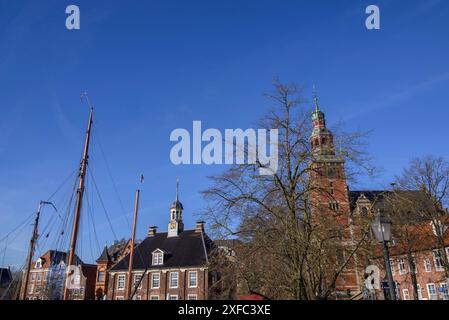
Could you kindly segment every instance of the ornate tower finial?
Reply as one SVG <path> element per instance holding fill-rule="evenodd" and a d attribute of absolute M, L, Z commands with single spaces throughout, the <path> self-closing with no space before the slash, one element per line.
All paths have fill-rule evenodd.
<path fill-rule="evenodd" d="M 179 199 L 179 178 L 177 178 L 176 191 L 176 200 L 178 203 Z"/>
<path fill-rule="evenodd" d="M 316 89 L 316 87 L 317 86 L 313 85 L 313 93 L 312 91 L 314 98 L 315 108 L 315 112 L 318 112 L 319 110 L 318 97 Z"/>

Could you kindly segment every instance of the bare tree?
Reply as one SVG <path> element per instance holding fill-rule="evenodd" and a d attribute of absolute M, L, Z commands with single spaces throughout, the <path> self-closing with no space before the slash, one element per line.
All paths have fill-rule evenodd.
<path fill-rule="evenodd" d="M 310 117 L 306 109 L 300 107 L 302 103 L 302 88 L 295 85 L 283 85 L 275 80 L 273 92 L 266 95 L 276 106 L 259 122 L 259 127 L 279 130 L 278 154 L 279 158 L 279 166 L 277 172 L 270 176 L 260 176 L 257 171 L 262 165 L 259 161 L 254 165 L 235 165 L 221 175 L 210 177 L 214 185 L 202 193 L 209 205 L 202 214 L 217 235 L 223 238 L 238 237 L 241 241 L 235 271 L 249 292 L 258 293 L 268 298 L 281 299 L 326 299 L 335 293 L 338 279 L 364 241 L 365 232 L 349 244 L 342 237 L 342 229 L 347 227 L 339 222 L 348 220 L 348 216 L 314 214 L 314 203 L 310 201 L 312 192 L 319 188 L 310 181 L 311 165 L 314 159 L 309 140 L 311 133 Z M 336 151 L 347 160 L 362 163 L 368 168 L 366 154 L 359 149 L 363 135 L 360 131 L 339 137 Z"/>
<path fill-rule="evenodd" d="M 418 212 L 420 218 L 430 222 L 432 226 L 437 251 L 444 267 L 446 280 L 449 282 L 449 267 L 448 254 L 445 253 L 446 241 L 449 223 L 449 214 L 446 208 L 449 203 L 449 163 L 442 157 L 427 156 L 420 158 L 412 159 L 409 165 L 397 179 L 397 183 L 400 190 L 407 191 L 414 191 L 419 190 L 419 196 L 410 197 L 407 199 L 409 207 L 413 207 L 415 212 Z"/>

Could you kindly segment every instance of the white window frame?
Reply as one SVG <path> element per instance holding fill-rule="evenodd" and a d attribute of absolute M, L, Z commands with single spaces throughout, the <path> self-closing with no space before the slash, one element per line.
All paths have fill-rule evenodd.
<path fill-rule="evenodd" d="M 124 296 L 116 296 L 116 300 L 124 300 Z"/>
<path fill-rule="evenodd" d="M 123 290 L 125 289 L 126 279 L 126 275 L 124 274 L 119 274 L 117 277 L 117 285 L 116 289 L 119 290 Z M 122 280 L 120 279 L 123 279 L 123 284 L 121 287 Z"/>
<path fill-rule="evenodd" d="M 417 284 L 418 298 L 418 300 L 424 300 L 422 293 L 422 289 L 420 284 Z"/>
<path fill-rule="evenodd" d="M 169 288 L 178 288 L 179 286 L 179 272 L 177 271 L 171 271 L 173 272 L 169 272 Z M 174 275 L 176 275 L 176 285 L 175 287 L 172 283 L 172 280 L 175 280 L 171 277 Z"/>
<path fill-rule="evenodd" d="M 197 294 L 188 294 L 187 299 L 188 300 L 198 300 L 198 298 Z"/>
<path fill-rule="evenodd" d="M 40 282 L 41 282 L 42 278 L 42 276 L 41 272 L 38 272 L 37 275 L 37 281 Z"/>
<path fill-rule="evenodd" d="M 409 290 L 406 288 L 402 290 L 403 298 L 403 300 L 410 300 L 410 297 Z"/>
<path fill-rule="evenodd" d="M 438 292 L 435 284 L 433 283 L 428 283 L 426 284 L 428 296 L 429 301 L 430 300 L 437 300 L 438 298 Z M 433 291 L 434 289 L 435 294 L 432 295 L 431 292 L 430 287 L 433 286 Z"/>
<path fill-rule="evenodd" d="M 179 300 L 179 299 L 178 295 L 174 295 L 170 294 L 169 293 L 167 301 L 168 300 Z"/>
<path fill-rule="evenodd" d="M 160 299 L 159 295 L 151 295 L 150 298 L 150 300 L 160 300 Z"/>
<path fill-rule="evenodd" d="M 35 281 L 36 277 L 36 273 L 32 272 L 31 275 L 31 281 Z"/>
<path fill-rule="evenodd" d="M 402 275 L 407 273 L 407 271 L 406 262 L 404 258 L 399 258 L 398 260 L 398 264 L 399 274 Z M 403 268 L 400 267 L 403 266 Z"/>
<path fill-rule="evenodd" d="M 395 264 L 393 259 L 390 259 L 390 268 L 393 276 L 394 274 L 395 276 Z"/>
<path fill-rule="evenodd" d="M 430 273 L 432 270 L 431 260 L 428 258 L 426 258 L 422 261 L 424 261 L 424 268 L 426 273 Z"/>
<path fill-rule="evenodd" d="M 42 268 L 42 260 L 40 259 L 38 259 L 35 264 L 35 268 L 38 269 Z"/>
<path fill-rule="evenodd" d="M 141 273 L 136 273 L 134 274 L 133 275 L 133 288 L 137 287 L 136 286 L 136 281 L 137 283 L 136 278 L 139 277 L 141 278 L 139 280 L 140 282 L 138 287 L 136 288 L 141 290 L 143 281 L 144 280 L 140 281 L 141 280 L 143 276 L 143 274 Z"/>
<path fill-rule="evenodd" d="M 439 250 L 433 250 L 433 257 L 435 266 L 435 270 L 438 271 L 444 271 L 443 260 L 444 259 L 440 256 L 438 255 L 440 254 Z"/>
<path fill-rule="evenodd" d="M 164 261 L 164 254 L 161 250 L 157 250 L 152 253 L 152 265 L 163 265 Z"/>
<path fill-rule="evenodd" d="M 188 271 L 188 287 L 191 288 L 197 288 L 198 284 L 198 271 Z M 192 285 L 191 280 L 191 275 L 195 274 L 195 281 L 194 285 Z"/>
<path fill-rule="evenodd" d="M 444 288 L 444 287 L 446 288 L 445 293 L 443 292 L 439 292 L 442 296 L 444 300 L 449 300 L 449 289 L 448 289 L 449 287 L 447 283 L 445 282 L 441 282 L 439 285 L 440 288 Z"/>
<path fill-rule="evenodd" d="M 133 298 L 133 300 L 142 300 L 142 299 L 141 295 L 135 295 Z"/>
<path fill-rule="evenodd" d="M 28 293 L 31 294 L 34 292 L 34 282 L 31 282 L 28 287 Z"/>
<path fill-rule="evenodd" d="M 160 287 L 161 277 L 160 273 L 153 273 L 155 272 L 151 273 L 151 289 L 159 289 Z M 158 285 L 156 286 L 154 286 L 154 276 L 157 275 L 158 277 L 157 282 L 158 280 Z"/>

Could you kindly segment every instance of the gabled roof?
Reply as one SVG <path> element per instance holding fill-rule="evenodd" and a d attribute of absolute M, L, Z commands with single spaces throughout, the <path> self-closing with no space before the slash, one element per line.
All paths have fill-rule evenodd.
<path fill-rule="evenodd" d="M 351 211 L 356 208 L 357 202 L 360 196 L 364 195 L 371 203 L 381 201 L 386 194 L 390 193 L 390 191 L 384 190 L 360 190 L 358 191 L 351 191 L 349 192 L 349 196 Z"/>
<path fill-rule="evenodd" d="M 161 233 L 157 233 L 153 236 L 148 237 L 135 247 L 133 259 L 133 270 L 142 270 L 149 268 L 159 269 L 164 268 L 197 267 L 207 265 L 207 253 L 211 247 L 210 240 L 205 234 L 191 230 L 182 231 L 177 237 L 167 237 L 167 232 Z M 152 253 L 158 249 L 163 250 L 166 254 L 164 258 L 164 264 L 152 266 Z M 129 254 L 112 267 L 110 271 L 123 271 L 128 270 L 129 260 Z"/>
<path fill-rule="evenodd" d="M 53 265 L 57 265 L 62 261 L 67 264 L 67 252 L 65 252 L 54 250 L 48 250 L 47 252 L 42 255 L 39 259 L 42 259 L 42 264 L 43 268 L 47 268 L 53 266 Z M 74 260 L 74 264 L 77 265 L 83 265 L 84 263 L 75 253 Z M 34 267 L 36 260 L 33 264 L 33 268 Z"/>
<path fill-rule="evenodd" d="M 104 249 L 100 256 L 96 261 L 97 263 L 104 262 L 108 262 L 112 261 L 108 251 L 108 247 L 106 245 Z"/>

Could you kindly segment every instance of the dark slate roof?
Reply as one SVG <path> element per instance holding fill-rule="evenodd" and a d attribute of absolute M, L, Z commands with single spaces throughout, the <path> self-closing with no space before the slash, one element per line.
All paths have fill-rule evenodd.
<path fill-rule="evenodd" d="M 181 202 L 178 200 L 177 200 L 173 202 L 170 208 L 172 209 L 183 210 L 183 206 Z"/>
<path fill-rule="evenodd" d="M 358 191 L 351 191 L 349 192 L 349 196 L 351 211 L 356 208 L 356 203 L 359 198 L 362 194 L 371 202 L 377 202 L 382 200 L 383 196 L 389 193 L 391 191 L 383 190 L 362 190 Z"/>
<path fill-rule="evenodd" d="M 110 262 L 111 260 L 111 258 L 108 251 L 108 247 L 106 245 L 105 247 L 99 258 L 95 261 L 98 262 Z"/>
<path fill-rule="evenodd" d="M 12 280 L 12 276 L 11 272 L 9 268 L 0 268 L 0 287 L 7 287 L 10 283 Z"/>
<path fill-rule="evenodd" d="M 67 263 L 67 252 L 65 252 L 54 250 L 49 250 L 49 251 L 40 257 L 43 259 L 45 259 L 46 254 L 49 253 L 51 258 L 51 260 L 50 264 L 52 265 L 56 265 L 60 263 L 62 261 L 64 261 L 64 263 Z M 74 260 L 74 264 L 78 265 L 80 264 L 84 264 L 84 263 L 75 253 Z"/>
<path fill-rule="evenodd" d="M 386 196 L 390 196 L 394 194 L 394 192 L 389 190 L 363 190 L 359 191 L 350 191 L 349 194 L 350 203 L 351 211 L 355 209 L 357 201 L 362 194 L 372 203 L 374 203 L 379 207 L 386 205 L 384 200 Z M 428 200 L 426 196 L 421 191 L 415 190 L 410 190 L 406 191 L 402 190 L 403 191 L 395 191 L 396 193 L 415 198 L 422 199 L 421 202 L 424 203 Z"/>
<path fill-rule="evenodd" d="M 147 267 L 152 269 L 190 267 L 207 265 L 207 258 L 206 253 L 213 245 L 209 238 L 202 233 L 194 230 L 187 230 L 182 232 L 176 237 L 167 237 L 167 232 L 161 233 L 157 233 L 153 236 L 147 238 L 137 245 L 134 251 L 133 262 L 133 270 L 139 270 L 146 269 Z M 164 259 L 164 264 L 160 266 L 152 266 L 152 252 L 159 248 L 165 252 Z M 111 271 L 117 271 L 128 270 L 129 260 L 129 254 L 111 268 Z"/>

